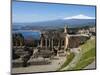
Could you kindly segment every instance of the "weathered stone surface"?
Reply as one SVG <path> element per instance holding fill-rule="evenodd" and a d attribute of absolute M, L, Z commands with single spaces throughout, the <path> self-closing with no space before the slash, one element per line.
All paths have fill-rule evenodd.
<path fill-rule="evenodd" d="M 48 59 L 46 59 L 42 57 L 37 57 L 39 58 L 29 58 L 31 59 L 27 62 L 31 65 L 43 65 L 50 64 L 52 62 Z"/>
<path fill-rule="evenodd" d="M 88 36 L 78 35 L 71 35 L 69 39 L 68 48 L 76 48 L 80 46 L 82 44 L 87 40 L 90 38 Z"/>
<path fill-rule="evenodd" d="M 22 67 L 23 66 L 23 62 L 21 58 L 14 60 L 12 60 L 12 67 Z"/>

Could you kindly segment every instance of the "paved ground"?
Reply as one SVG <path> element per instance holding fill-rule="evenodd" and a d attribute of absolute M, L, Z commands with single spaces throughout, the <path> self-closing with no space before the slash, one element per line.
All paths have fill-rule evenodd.
<path fill-rule="evenodd" d="M 14 68 L 12 69 L 12 73 L 23 73 L 36 72 L 44 72 L 51 71 L 55 71 L 59 68 L 60 68 L 61 65 L 65 62 L 66 58 L 66 56 L 64 57 L 56 57 L 54 58 L 59 58 L 59 60 L 55 59 L 53 59 L 51 64 L 47 65 L 34 65 L 24 68 L 22 67 L 18 68 Z"/>
<path fill-rule="evenodd" d="M 95 61 L 93 62 L 84 68 L 85 69 L 95 69 L 96 67 L 95 63 L 97 63 Z"/>

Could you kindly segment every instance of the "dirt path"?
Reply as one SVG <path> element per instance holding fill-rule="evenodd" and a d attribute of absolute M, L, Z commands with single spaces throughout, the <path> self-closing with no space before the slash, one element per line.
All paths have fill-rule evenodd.
<path fill-rule="evenodd" d="M 78 61 L 78 59 L 79 61 L 82 54 L 78 51 L 76 51 L 80 48 L 77 48 L 72 50 L 73 52 L 74 50 L 75 56 L 71 62 L 70 61 L 69 65 L 62 69 L 61 70 L 61 71 L 66 70 L 68 70 L 76 66 L 76 64 Z"/>

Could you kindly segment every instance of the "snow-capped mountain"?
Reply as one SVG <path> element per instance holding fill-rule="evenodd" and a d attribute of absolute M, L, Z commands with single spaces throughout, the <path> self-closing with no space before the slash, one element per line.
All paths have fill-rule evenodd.
<path fill-rule="evenodd" d="M 66 25 L 69 27 L 76 27 L 89 26 L 95 26 L 96 22 L 95 24 L 95 18 L 93 17 L 91 17 L 83 15 L 78 15 L 74 16 L 68 17 L 61 19 L 54 20 L 48 21 L 39 22 L 31 23 L 21 23 L 21 25 L 17 24 L 19 23 L 15 24 L 14 23 L 14 28 L 12 29 L 16 29 L 17 27 L 15 25 L 19 26 L 17 25 L 22 26 L 24 26 L 19 28 L 23 29 L 43 29 L 44 28 L 48 29 L 52 28 L 50 29 L 57 28 L 61 28 L 65 26 Z"/>
<path fill-rule="evenodd" d="M 88 16 L 81 14 L 79 15 L 77 15 L 68 17 L 62 18 L 66 20 L 67 19 L 96 19 L 93 17 Z"/>

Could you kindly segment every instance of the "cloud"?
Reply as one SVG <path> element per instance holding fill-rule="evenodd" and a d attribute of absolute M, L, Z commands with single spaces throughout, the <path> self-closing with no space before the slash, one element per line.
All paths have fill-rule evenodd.
<path fill-rule="evenodd" d="M 81 14 L 79 14 L 79 15 L 67 17 L 63 19 L 96 19 L 93 17 L 88 16 Z"/>

